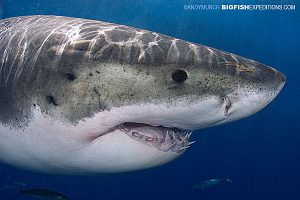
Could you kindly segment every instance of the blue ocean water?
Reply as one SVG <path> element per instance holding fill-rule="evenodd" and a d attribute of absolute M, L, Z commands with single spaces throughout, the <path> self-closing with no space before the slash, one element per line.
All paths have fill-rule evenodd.
<path fill-rule="evenodd" d="M 64 193 L 72 200 L 101 199 L 124 199 L 133 200 L 180 199 L 197 200 L 201 199 L 250 200 L 258 199 L 269 200 L 300 200 L 300 133 L 299 129 L 300 96 L 299 69 L 300 45 L 300 15 L 299 0 L 290 0 L 272 1 L 272 4 L 296 4 L 296 10 L 292 11 L 233 11 L 211 10 L 184 10 L 184 5 L 207 4 L 245 4 L 247 1 L 198 1 L 178 0 L 174 1 L 150 0 L 139 1 L 129 0 L 91 0 L 87 1 L 73 0 L 1 0 L 0 5 L 0 13 L 2 18 L 23 15 L 45 14 L 60 15 L 93 19 L 123 24 L 146 29 L 231 52 L 249 58 L 253 59 L 274 67 L 285 74 L 288 80 L 282 91 L 272 103 L 260 112 L 251 117 L 225 125 L 196 131 L 193 135 L 193 139 L 197 141 L 185 154 L 178 159 L 166 165 L 156 168 L 135 172 L 119 174 L 98 176 L 58 176 L 42 174 L 25 171 L 1 164 L 0 169 L 0 186 L 20 185 L 18 187 L 41 187 L 50 188 Z M 224 184 L 201 191 L 191 189 L 194 184 L 207 179 L 229 177 L 233 182 L 229 184 Z M 0 200 L 25 199 L 32 199 L 21 195 L 14 189 L 7 188 L 0 190 Z M 271 4 L 270 0 L 248 0 L 246 4 Z"/>

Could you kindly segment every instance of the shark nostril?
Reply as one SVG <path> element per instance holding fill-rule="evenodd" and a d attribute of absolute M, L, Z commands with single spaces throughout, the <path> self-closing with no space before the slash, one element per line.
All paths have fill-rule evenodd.
<path fill-rule="evenodd" d="M 227 116 L 229 111 L 232 106 L 232 104 L 230 100 L 227 96 L 222 96 L 222 101 L 223 101 L 225 105 L 224 110 L 224 115 Z"/>

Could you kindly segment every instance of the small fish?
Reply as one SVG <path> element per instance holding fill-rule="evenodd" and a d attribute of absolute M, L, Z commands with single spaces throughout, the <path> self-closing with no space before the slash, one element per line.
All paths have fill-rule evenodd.
<path fill-rule="evenodd" d="M 26 186 L 27 184 L 23 182 L 17 181 L 13 181 L 13 184 L 21 186 Z"/>
<path fill-rule="evenodd" d="M 228 182 L 232 183 L 233 182 L 229 179 L 227 178 L 225 179 L 212 179 L 206 180 L 194 185 L 193 188 L 194 189 L 198 189 L 203 190 L 209 187 L 215 186 L 216 185 L 220 183 L 224 183 Z"/>
<path fill-rule="evenodd" d="M 26 195 L 37 198 L 41 199 L 50 200 L 67 200 L 68 198 L 63 194 L 59 192 L 54 191 L 47 189 L 40 189 L 38 188 L 36 189 L 20 190 L 20 193 Z"/>

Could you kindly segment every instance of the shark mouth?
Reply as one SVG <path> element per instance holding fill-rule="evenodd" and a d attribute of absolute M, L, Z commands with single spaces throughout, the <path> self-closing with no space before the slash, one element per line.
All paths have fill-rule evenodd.
<path fill-rule="evenodd" d="M 189 142 L 189 139 L 192 133 L 192 132 L 188 131 L 184 131 L 176 128 L 169 128 L 161 126 L 152 126 L 147 124 L 139 123 L 126 122 L 117 126 L 117 130 L 118 129 L 132 138 L 144 144 L 152 147 L 164 152 L 172 151 L 173 152 L 180 153 L 187 149 L 193 142 Z"/>

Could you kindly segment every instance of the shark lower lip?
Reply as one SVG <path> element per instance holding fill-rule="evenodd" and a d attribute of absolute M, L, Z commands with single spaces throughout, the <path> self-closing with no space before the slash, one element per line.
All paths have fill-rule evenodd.
<path fill-rule="evenodd" d="M 170 151 L 174 152 L 179 153 L 183 151 L 189 147 L 193 142 L 189 142 L 189 139 L 192 133 L 188 131 L 184 131 L 177 128 L 168 128 L 161 126 L 152 126 L 147 124 L 135 123 L 129 122 L 131 123 L 124 123 L 117 126 L 117 129 L 121 131 L 129 136 L 134 139 L 144 144 L 152 147 L 164 152 Z"/>

